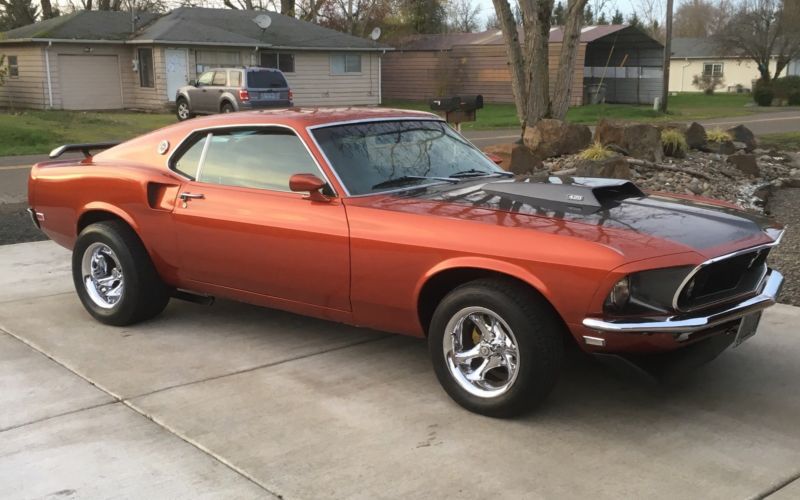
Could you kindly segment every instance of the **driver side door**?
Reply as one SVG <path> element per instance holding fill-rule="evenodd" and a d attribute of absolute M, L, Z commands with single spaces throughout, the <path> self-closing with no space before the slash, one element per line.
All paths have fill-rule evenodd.
<path fill-rule="evenodd" d="M 188 179 L 180 186 L 179 199 L 173 217 L 181 260 L 179 276 L 199 290 L 207 290 L 209 285 L 336 311 L 350 311 L 350 278 L 349 231 L 344 207 L 338 198 L 332 197 L 329 202 L 315 202 L 289 189 L 289 176 L 298 173 L 311 173 L 324 179 L 323 174 L 299 137 L 288 129 L 273 127 L 218 129 L 196 133 L 179 148 L 170 167 Z"/>
<path fill-rule="evenodd" d="M 214 71 L 208 71 L 201 74 L 198 78 L 196 88 L 192 90 L 190 95 L 194 112 L 205 113 L 211 112 L 211 104 L 210 100 L 213 93 L 210 93 L 209 90 L 212 84 L 214 75 Z"/>

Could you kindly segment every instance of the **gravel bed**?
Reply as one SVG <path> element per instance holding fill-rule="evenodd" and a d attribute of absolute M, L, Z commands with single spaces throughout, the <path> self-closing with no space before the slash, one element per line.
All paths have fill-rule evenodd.
<path fill-rule="evenodd" d="M 770 198 L 768 204 L 768 210 L 781 223 L 788 227 L 780 245 L 770 253 L 769 261 L 771 266 L 780 271 L 785 277 L 784 285 L 779 300 L 783 303 L 800 306 L 800 228 L 800 188 L 784 188 L 776 191 Z"/>
<path fill-rule="evenodd" d="M 26 211 L 27 207 L 27 203 L 15 203 L 13 204 L 0 204 L 0 245 L 46 240 L 48 237 L 35 227 Z"/>

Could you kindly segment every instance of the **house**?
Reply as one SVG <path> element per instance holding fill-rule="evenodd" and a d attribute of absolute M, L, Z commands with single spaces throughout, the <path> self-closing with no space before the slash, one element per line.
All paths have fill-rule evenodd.
<path fill-rule="evenodd" d="M 513 102 L 510 73 L 502 32 L 497 30 L 478 33 L 457 33 L 437 35 L 415 35 L 401 41 L 394 52 L 386 54 L 383 63 L 383 98 L 421 100 L 449 94 L 482 94 L 487 102 Z M 598 86 L 603 88 L 606 102 L 651 104 L 654 98 L 661 95 L 662 79 L 663 45 L 639 29 L 625 25 L 584 26 L 581 34 L 572 83 L 571 105 L 581 105 L 602 97 L 602 91 L 598 94 Z M 550 90 L 554 88 L 563 34 L 561 27 L 553 27 L 549 36 Z"/>
<path fill-rule="evenodd" d="M 669 92 L 700 92 L 699 88 L 695 87 L 692 82 L 695 75 L 712 75 L 721 77 L 723 81 L 722 90 L 733 91 L 752 90 L 753 84 L 760 76 L 756 62 L 740 53 L 725 51 L 710 38 L 677 38 L 672 40 L 672 53 L 670 59 L 670 71 Z M 800 60 L 793 60 L 787 67 L 781 75 L 800 75 Z M 772 73 L 775 69 L 775 57 L 770 60 L 769 68 Z"/>
<path fill-rule="evenodd" d="M 164 15 L 141 13 L 134 17 L 130 12 L 81 11 L 8 31 L 0 38 L 0 54 L 5 54 L 9 75 L 4 86 L 0 87 L 0 105 L 44 109 L 164 109 L 174 102 L 176 91 L 208 67 L 255 65 L 281 68 L 292 87 L 296 104 L 306 106 L 349 105 L 374 105 L 380 103 L 381 57 L 390 48 L 380 43 L 339 32 L 272 12 L 267 13 L 272 23 L 263 30 L 252 19 L 265 12 L 198 8 L 178 8 Z"/>

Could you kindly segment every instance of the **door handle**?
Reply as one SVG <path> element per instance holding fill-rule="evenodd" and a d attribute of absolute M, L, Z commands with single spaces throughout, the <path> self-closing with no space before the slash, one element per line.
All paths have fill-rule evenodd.
<path fill-rule="evenodd" d="M 202 199 L 204 198 L 204 194 L 198 193 L 194 193 L 184 192 L 179 194 L 179 198 L 184 201 L 186 201 L 190 199 Z"/>

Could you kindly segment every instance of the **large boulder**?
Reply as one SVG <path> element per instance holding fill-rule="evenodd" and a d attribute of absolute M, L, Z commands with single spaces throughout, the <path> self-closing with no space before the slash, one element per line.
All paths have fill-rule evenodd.
<path fill-rule="evenodd" d="M 597 177 L 606 178 L 631 179 L 631 171 L 628 163 L 623 156 L 614 156 L 603 160 L 581 160 L 577 163 L 575 175 L 581 177 Z"/>
<path fill-rule="evenodd" d="M 544 119 L 526 128 L 523 138 L 523 143 L 541 158 L 546 158 L 565 155 L 574 154 L 584 149 L 590 144 L 592 137 L 591 131 L 586 125 L 575 124 L 553 119 Z"/>
<path fill-rule="evenodd" d="M 707 151 L 719 154 L 726 155 L 731 155 L 737 152 L 737 149 L 733 141 L 727 140 L 720 142 L 711 142 L 707 143 L 706 148 Z"/>
<path fill-rule="evenodd" d="M 515 144 L 511 152 L 511 157 L 510 164 L 504 167 L 508 170 L 516 174 L 527 174 L 543 168 L 543 164 L 542 157 L 532 150 L 523 144 Z"/>
<path fill-rule="evenodd" d="M 510 167 L 512 155 L 512 151 L 515 145 L 514 143 L 505 143 L 488 146 L 482 150 L 482 151 L 491 157 L 495 157 L 502 160 L 499 164 L 502 168 L 509 169 Z"/>
<path fill-rule="evenodd" d="M 655 162 L 663 161 L 663 153 L 659 129 L 653 125 L 645 124 L 636 124 L 616 123 L 603 119 L 598 124 L 595 130 L 595 140 L 605 145 L 611 145 L 621 148 L 633 157 Z"/>
<path fill-rule="evenodd" d="M 696 149 L 701 149 L 705 147 L 707 140 L 706 128 L 696 122 L 692 122 L 686 130 L 686 141 L 689 148 Z"/>
<path fill-rule="evenodd" d="M 756 177 L 760 175 L 760 169 L 757 163 L 755 155 L 744 153 L 736 153 L 738 154 L 733 154 L 727 157 L 727 162 L 732 165 L 743 173 L 750 176 Z"/>
<path fill-rule="evenodd" d="M 753 151 L 758 145 L 756 138 L 750 129 L 742 125 L 736 125 L 738 126 L 728 129 L 727 132 L 731 135 L 732 141 L 740 142 L 745 144 L 745 150 L 749 152 Z"/>

